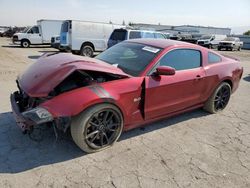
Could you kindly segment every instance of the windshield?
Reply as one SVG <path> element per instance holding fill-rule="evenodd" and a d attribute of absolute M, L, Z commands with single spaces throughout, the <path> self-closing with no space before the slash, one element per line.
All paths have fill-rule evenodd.
<path fill-rule="evenodd" d="M 235 41 L 235 38 L 231 37 L 228 37 L 223 40 L 225 41 Z"/>
<path fill-rule="evenodd" d="M 130 75 L 134 76 L 138 76 L 157 55 L 161 50 L 160 48 L 153 47 L 142 44 L 136 43 L 126 42 L 122 42 L 112 47 L 98 55 L 96 58 L 110 64 L 119 68 L 124 72 Z"/>
<path fill-rule="evenodd" d="M 199 39 L 203 39 L 207 40 L 211 38 L 211 36 L 207 35 L 203 36 Z"/>
<path fill-rule="evenodd" d="M 27 27 L 21 31 L 19 32 L 22 33 L 26 33 L 30 28 L 31 27 Z"/>

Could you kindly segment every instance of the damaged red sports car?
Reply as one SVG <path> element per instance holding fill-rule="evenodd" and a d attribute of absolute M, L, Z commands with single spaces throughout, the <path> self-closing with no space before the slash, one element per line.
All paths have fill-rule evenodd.
<path fill-rule="evenodd" d="M 122 42 L 105 51 L 94 58 L 89 58 L 62 53 L 44 55 L 28 68 L 17 80 L 18 91 L 11 94 L 12 109 L 17 123 L 24 132 L 31 133 L 34 128 L 49 125 L 55 129 L 65 131 L 70 128 L 73 139 L 78 146 L 87 153 L 95 152 L 111 146 L 119 137 L 123 130 L 128 130 L 159 119 L 171 116 L 202 107 L 210 113 L 215 113 L 224 109 L 227 105 L 231 95 L 238 87 L 243 71 L 242 67 L 238 60 L 223 56 L 215 52 L 199 46 L 178 41 L 155 39 L 138 39 Z"/>

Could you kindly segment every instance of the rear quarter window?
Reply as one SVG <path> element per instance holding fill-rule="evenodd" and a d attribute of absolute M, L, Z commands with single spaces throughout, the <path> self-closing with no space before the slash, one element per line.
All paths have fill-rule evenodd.
<path fill-rule="evenodd" d="M 208 63 L 211 64 L 218 63 L 222 61 L 221 57 L 211 52 L 208 52 Z"/>

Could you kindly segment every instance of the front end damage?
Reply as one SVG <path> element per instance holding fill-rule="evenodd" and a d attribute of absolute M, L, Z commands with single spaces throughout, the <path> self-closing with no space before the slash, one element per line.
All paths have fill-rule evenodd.
<path fill-rule="evenodd" d="M 73 91 L 77 91 L 81 87 L 86 94 L 92 91 L 86 91 L 87 86 L 98 85 L 104 82 L 112 81 L 130 77 L 118 68 L 96 59 L 87 58 L 61 53 L 63 54 L 50 54 L 44 55 L 35 63 L 30 66 L 22 75 L 18 77 L 17 82 L 18 91 L 11 94 L 10 99 L 13 113 L 18 125 L 24 133 L 28 133 L 31 135 L 36 129 L 40 129 L 47 126 L 54 128 L 56 136 L 57 134 L 56 130 L 61 130 L 65 132 L 70 125 L 72 115 L 77 115 L 84 106 L 89 100 L 93 100 L 98 96 L 93 93 L 92 99 L 85 95 L 85 98 L 80 105 Z M 65 101 L 59 97 L 62 96 L 70 96 L 67 101 L 73 100 L 75 102 L 62 107 L 69 110 L 69 113 L 59 113 L 60 109 L 58 103 L 64 105 Z M 53 106 L 43 106 L 53 100 L 58 102 L 50 105 Z M 74 114 L 71 113 L 76 107 L 79 111 Z M 66 95 L 67 91 L 72 95 Z M 51 108 L 55 109 L 52 113 Z"/>
<path fill-rule="evenodd" d="M 71 118 L 69 117 L 55 117 L 46 109 L 40 106 L 39 105 L 44 102 L 50 99 L 48 98 L 33 98 L 28 96 L 25 92 L 20 89 L 19 90 L 19 91 L 14 92 L 10 97 L 11 105 L 13 114 L 17 124 L 21 129 L 24 134 L 28 133 L 32 139 L 37 141 L 42 139 L 41 138 L 41 131 L 46 127 L 53 127 L 55 132 L 56 138 L 57 136 L 57 130 L 62 130 L 60 131 L 66 132 L 67 128 L 70 126 L 70 122 Z"/>

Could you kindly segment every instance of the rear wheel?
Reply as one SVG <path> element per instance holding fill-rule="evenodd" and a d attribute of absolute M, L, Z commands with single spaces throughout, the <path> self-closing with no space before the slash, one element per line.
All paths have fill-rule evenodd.
<path fill-rule="evenodd" d="M 30 42 L 27 40 L 22 40 L 21 42 L 21 46 L 24 48 L 28 48 L 30 46 Z"/>
<path fill-rule="evenodd" d="M 116 107 L 110 104 L 100 104 L 91 107 L 73 119 L 71 126 L 71 134 L 73 139 L 78 146 L 85 152 L 90 153 L 96 152 L 107 148 L 113 145 L 117 141 L 120 136 L 123 129 L 123 119 L 120 110 Z"/>
<path fill-rule="evenodd" d="M 238 51 L 241 51 L 241 47 L 239 45 Z"/>
<path fill-rule="evenodd" d="M 204 108 L 207 111 L 211 113 L 216 113 L 223 110 L 227 105 L 230 99 L 231 93 L 231 87 L 228 83 L 224 82 L 218 86 L 214 92 L 209 98 L 207 102 L 205 103 Z"/>
<path fill-rule="evenodd" d="M 80 55 L 89 57 L 93 57 L 94 52 L 93 48 L 89 45 L 85 45 L 81 48 L 80 53 Z"/>

